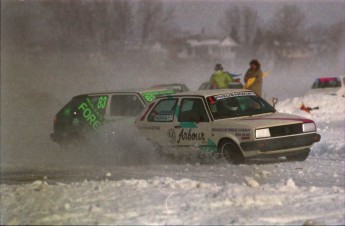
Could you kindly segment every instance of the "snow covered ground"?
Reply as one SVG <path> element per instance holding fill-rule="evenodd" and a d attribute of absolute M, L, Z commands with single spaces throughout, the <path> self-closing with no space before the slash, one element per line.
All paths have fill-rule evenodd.
<path fill-rule="evenodd" d="M 93 166 L 71 167 L 69 174 L 80 172 L 78 179 L 70 181 L 66 179 L 58 180 L 50 180 L 48 173 L 35 181 L 25 184 L 1 184 L 1 224 L 170 224 L 282 224 L 311 225 L 316 224 L 345 225 L 345 98 L 334 96 L 315 96 L 298 97 L 279 102 L 276 108 L 281 112 L 297 114 L 314 120 L 322 137 L 321 141 L 313 146 L 310 156 L 305 162 L 289 162 L 282 160 L 270 162 L 254 162 L 246 165 L 234 166 L 221 162 L 210 165 L 190 164 L 168 164 L 156 163 L 126 166 L 104 165 L 97 168 Z M 299 110 L 302 102 L 309 107 L 320 107 L 308 113 Z"/>

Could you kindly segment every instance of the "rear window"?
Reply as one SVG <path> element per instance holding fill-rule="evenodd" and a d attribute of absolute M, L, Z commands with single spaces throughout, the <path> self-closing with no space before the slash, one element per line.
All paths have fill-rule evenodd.
<path fill-rule="evenodd" d="M 333 77 L 329 78 L 319 78 L 315 80 L 312 86 L 312 89 L 325 88 L 336 88 L 341 87 L 341 81 L 339 77 Z"/>
<path fill-rule="evenodd" d="M 119 95 L 113 95 L 111 98 L 110 116 L 136 116 L 143 110 L 144 106 L 142 102 L 140 101 L 139 96 L 132 94 L 123 94 Z"/>
<path fill-rule="evenodd" d="M 88 127 L 93 129 L 98 130 L 102 124 L 104 119 L 104 114 L 107 107 L 107 103 L 108 97 L 107 95 L 97 95 L 93 96 L 83 95 L 74 97 L 59 111 L 58 116 L 58 120 L 60 125 L 65 124 L 71 124 L 72 123 L 79 126 L 82 125 L 88 125 Z"/>

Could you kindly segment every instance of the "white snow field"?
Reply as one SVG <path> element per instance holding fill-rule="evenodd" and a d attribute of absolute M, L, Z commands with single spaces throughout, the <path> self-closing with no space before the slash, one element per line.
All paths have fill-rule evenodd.
<path fill-rule="evenodd" d="M 82 176 L 103 175 L 96 180 L 51 181 L 45 176 L 27 184 L 1 184 L 1 224 L 76 224 L 80 225 L 111 224 L 161 224 L 202 224 L 206 225 L 225 224 L 244 225 L 248 224 L 271 225 L 345 225 L 345 217 L 345 97 L 315 95 L 289 99 L 278 103 L 276 107 L 279 111 L 304 116 L 314 120 L 322 137 L 320 142 L 314 145 L 309 158 L 303 162 L 289 162 L 283 160 L 263 163 L 257 162 L 236 166 L 222 162 L 211 164 L 168 164 L 156 163 L 133 166 L 111 166 L 83 168 Z M 302 102 L 309 107 L 320 107 L 308 113 L 299 110 Z"/>

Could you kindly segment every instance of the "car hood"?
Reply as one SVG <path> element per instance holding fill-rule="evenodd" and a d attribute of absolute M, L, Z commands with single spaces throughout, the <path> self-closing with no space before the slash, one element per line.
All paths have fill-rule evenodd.
<path fill-rule="evenodd" d="M 293 124 L 300 123 L 304 123 L 313 122 L 312 120 L 297 116 L 283 113 L 270 113 L 268 114 L 251 116 L 238 118 L 228 119 L 217 120 L 215 124 L 220 125 L 230 125 L 228 126 L 233 128 L 234 124 L 239 126 L 243 128 L 263 128 L 277 126 Z"/>

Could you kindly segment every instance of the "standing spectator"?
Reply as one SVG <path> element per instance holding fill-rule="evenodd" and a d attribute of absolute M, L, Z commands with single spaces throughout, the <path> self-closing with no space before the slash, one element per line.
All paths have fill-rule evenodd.
<path fill-rule="evenodd" d="M 216 64 L 215 69 L 215 73 L 213 73 L 210 79 L 211 90 L 212 89 L 227 89 L 229 85 L 229 83 L 233 81 L 232 77 L 227 73 L 223 71 L 223 68 L 221 64 Z"/>
<path fill-rule="evenodd" d="M 257 95 L 262 96 L 262 88 L 263 78 L 263 74 L 261 70 L 261 65 L 258 60 L 254 60 L 256 59 L 252 60 L 249 62 L 250 67 L 247 71 L 244 78 L 245 86 L 246 89 L 249 89 L 256 93 Z"/>

